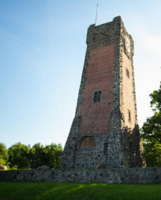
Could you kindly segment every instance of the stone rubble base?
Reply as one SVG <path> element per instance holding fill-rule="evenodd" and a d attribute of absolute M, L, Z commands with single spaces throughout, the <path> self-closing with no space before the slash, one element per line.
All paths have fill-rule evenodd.
<path fill-rule="evenodd" d="M 148 168 L 127 168 L 105 169 L 76 169 L 54 170 L 35 170 L 5 171 L 0 171 L 0 181 L 24 181 L 45 182 L 65 182 L 86 183 L 92 183 L 90 182 L 99 183 L 130 183 L 128 184 L 138 183 L 142 184 L 149 183 L 161 183 L 161 167 L 154 167 L 150 168 L 146 167 Z"/>

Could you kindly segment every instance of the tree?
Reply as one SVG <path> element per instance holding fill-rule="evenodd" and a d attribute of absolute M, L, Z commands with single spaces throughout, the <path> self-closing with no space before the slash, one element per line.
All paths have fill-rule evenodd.
<path fill-rule="evenodd" d="M 58 168 L 59 160 L 62 153 L 62 147 L 59 143 L 58 145 L 52 143 L 51 145 L 46 145 L 45 147 L 39 143 L 37 143 L 32 147 L 30 151 L 31 159 L 31 168 L 37 168 L 43 165 L 46 165 L 50 167 L 51 168 Z"/>
<path fill-rule="evenodd" d="M 63 149 L 61 145 L 62 144 L 55 145 L 57 144 L 52 143 L 52 144 L 47 146 L 44 148 L 46 163 L 50 168 L 58 168 L 60 158 L 62 154 Z"/>
<path fill-rule="evenodd" d="M 18 165 L 18 169 L 26 168 L 30 166 L 30 147 L 29 145 L 27 146 L 23 144 L 22 145 L 19 141 L 19 143 L 17 143 L 11 146 L 8 151 L 9 157 L 10 167 L 12 167 L 16 165 Z"/>
<path fill-rule="evenodd" d="M 8 160 L 8 151 L 5 144 L 1 143 L 0 144 L 0 164 L 2 165 L 6 165 L 6 163 Z"/>
<path fill-rule="evenodd" d="M 159 90 L 152 91 L 154 92 L 150 94 L 151 100 L 151 106 L 154 113 L 154 115 L 148 118 L 147 119 L 143 126 L 141 130 L 141 136 L 143 140 L 144 145 L 145 159 L 146 157 L 147 166 L 152 167 L 161 166 L 161 82 L 160 85 Z"/>
<path fill-rule="evenodd" d="M 16 168 L 21 169 L 26 168 L 31 167 L 29 168 L 35 169 L 43 165 L 47 165 L 51 168 L 58 168 L 59 162 L 60 157 L 62 153 L 62 147 L 59 143 L 58 145 L 52 143 L 51 145 L 46 145 L 45 147 L 39 143 L 35 144 L 31 149 L 30 145 L 27 146 L 19 142 L 11 146 L 8 151 L 9 157 L 10 167 L 19 166 Z"/>
<path fill-rule="evenodd" d="M 31 164 L 31 168 L 35 169 L 41 166 L 42 165 L 46 164 L 44 158 L 45 160 L 45 153 L 43 151 L 44 148 L 43 145 L 42 145 L 39 143 L 36 144 L 31 148 L 30 153 L 31 158 L 30 162 Z"/>

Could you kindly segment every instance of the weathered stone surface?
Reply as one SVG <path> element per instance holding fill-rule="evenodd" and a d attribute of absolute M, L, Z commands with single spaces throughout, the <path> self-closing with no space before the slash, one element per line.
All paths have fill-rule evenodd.
<path fill-rule="evenodd" d="M 49 169 L 49 166 L 45 165 L 43 165 L 37 168 L 40 170 L 45 170 Z"/>
<path fill-rule="evenodd" d="M 7 167 L 2 165 L 0 165 L 0 169 L 7 170 Z"/>
<path fill-rule="evenodd" d="M 81 82 L 79 92 L 75 116 L 71 128 L 60 162 L 59 168 L 75 168 L 92 169 L 100 162 L 108 168 L 115 168 L 138 167 L 145 166 L 145 162 L 143 158 L 143 149 L 140 140 L 140 136 L 137 119 L 137 114 L 134 75 L 133 61 L 134 49 L 134 43 L 132 37 L 127 32 L 122 21 L 121 17 L 116 17 L 113 21 L 99 26 L 92 25 L 88 28 L 87 39 L 87 47 Z M 80 148 L 80 144 L 83 138 L 88 136 L 94 138 L 95 148 Z M 95 91 L 101 91 L 101 102 L 94 102 L 93 98 Z M 127 40 L 129 41 L 127 49 Z"/>
<path fill-rule="evenodd" d="M 0 181 L 29 181 L 50 182 L 76 182 L 85 183 L 89 182 L 106 183 L 131 183 L 129 184 L 137 183 L 141 184 L 148 183 L 161 183 L 161 168 L 118 168 L 114 169 L 88 169 L 78 170 L 74 169 L 68 170 L 41 170 L 19 171 L 0 171 Z"/>

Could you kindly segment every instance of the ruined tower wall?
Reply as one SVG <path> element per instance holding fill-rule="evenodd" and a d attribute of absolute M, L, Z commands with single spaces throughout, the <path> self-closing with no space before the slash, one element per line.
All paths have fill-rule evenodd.
<path fill-rule="evenodd" d="M 116 160 L 116 157 L 119 152 L 113 151 L 116 150 L 115 146 L 121 145 L 118 131 L 121 123 L 119 118 L 121 117 L 119 110 L 119 72 L 119 42 L 120 28 L 121 18 L 119 17 L 110 22 L 99 26 L 91 25 L 88 30 L 87 39 L 87 47 L 84 65 L 80 87 L 78 97 L 75 119 L 79 116 L 80 120 L 80 124 L 77 127 L 79 133 L 73 135 L 73 131 L 70 131 L 64 150 L 63 155 L 60 162 L 60 168 L 69 168 L 73 167 L 80 168 L 93 168 L 100 160 L 105 163 L 107 163 L 108 154 L 104 154 L 104 143 L 107 142 L 108 144 L 108 152 L 112 154 L 109 156 L 110 161 L 108 164 L 110 166 L 117 166 L 116 162 L 118 163 L 118 159 Z M 90 65 L 92 61 L 91 56 L 97 51 L 102 50 L 102 48 L 106 49 L 113 48 L 110 54 L 114 53 L 114 60 L 112 55 L 111 61 L 114 75 L 111 74 L 111 82 L 109 81 L 111 89 L 111 94 L 109 93 L 109 95 L 112 101 L 108 106 L 109 100 L 106 106 L 110 108 L 105 110 L 107 114 L 105 131 L 97 130 L 99 127 L 96 128 L 93 133 L 90 129 L 87 131 L 86 127 L 90 127 L 89 126 L 88 120 L 85 120 L 85 116 L 83 114 L 86 102 L 85 97 L 90 86 L 87 79 L 88 71 L 90 75 L 90 68 L 92 71 L 92 67 Z M 80 150 L 80 144 L 81 138 L 85 136 L 91 136 L 95 139 L 96 148 L 90 149 L 86 149 Z M 99 120 L 92 123 L 101 123 L 102 119 Z M 117 135 L 115 141 L 113 139 L 113 135 Z M 103 83 L 105 78 L 104 76 L 104 80 L 99 79 Z M 99 63 L 99 66 L 95 66 L 98 68 L 101 67 Z M 82 124 L 86 121 L 87 125 Z M 92 104 L 92 95 L 91 97 L 91 102 Z M 95 133 L 99 133 L 98 135 L 94 134 Z M 97 69 L 100 74 L 100 70 Z M 107 88 L 107 94 L 109 92 Z M 103 95 L 107 95 L 105 92 Z M 70 161 L 73 159 L 73 162 Z M 96 125 L 93 126 L 96 127 Z"/>
<path fill-rule="evenodd" d="M 68 137 L 59 166 L 61 168 L 94 168 L 98 163 L 102 163 L 109 168 L 120 168 L 129 166 L 131 161 L 133 165 L 138 165 L 140 157 L 140 143 L 139 132 L 137 124 L 134 77 L 133 68 L 133 40 L 124 27 L 121 17 L 116 17 L 113 21 L 99 26 L 91 25 L 88 30 L 87 39 L 87 47 L 83 71 L 79 92 L 75 116 Z M 91 148 L 80 148 L 81 140 L 87 136 L 93 137 L 95 145 Z M 94 92 L 98 90 L 102 92 L 101 102 L 93 102 Z M 125 68 L 128 67 L 131 78 L 130 80 L 125 80 Z M 130 52 L 128 52 L 125 43 L 125 36 L 129 38 L 130 42 Z M 127 123 L 127 109 L 129 109 L 131 113 L 131 123 Z M 134 157 L 132 161 L 128 158 L 131 156 Z M 131 149 L 130 144 L 134 144 Z"/>

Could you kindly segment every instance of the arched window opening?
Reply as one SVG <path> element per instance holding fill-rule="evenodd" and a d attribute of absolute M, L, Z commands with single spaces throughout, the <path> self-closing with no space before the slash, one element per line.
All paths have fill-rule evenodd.
<path fill-rule="evenodd" d="M 81 142 L 80 147 L 80 148 L 84 149 L 85 148 L 91 148 L 95 147 L 94 140 L 92 137 L 88 136 L 86 137 L 84 137 Z"/>

